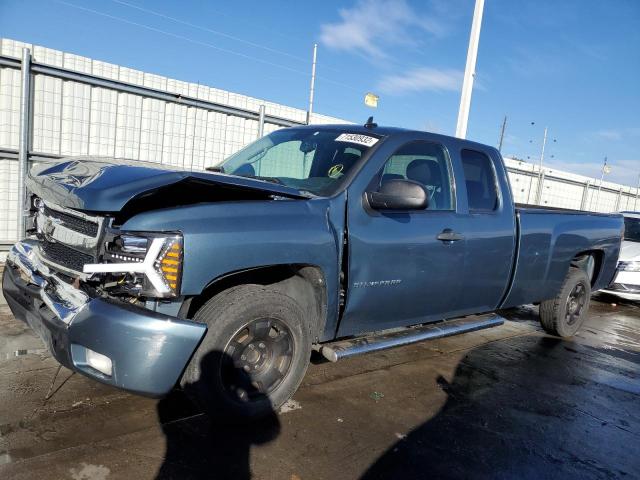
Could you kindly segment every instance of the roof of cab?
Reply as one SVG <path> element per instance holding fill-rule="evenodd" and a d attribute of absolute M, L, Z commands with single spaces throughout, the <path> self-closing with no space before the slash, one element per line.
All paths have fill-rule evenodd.
<path fill-rule="evenodd" d="M 494 147 L 471 140 L 458 138 L 457 137 L 431 132 L 412 129 L 408 129 L 397 127 L 384 126 L 366 127 L 364 125 L 352 124 L 331 124 L 315 125 L 311 125 L 304 125 L 293 127 L 293 128 L 316 129 L 328 129 L 342 131 L 350 133 L 367 134 L 375 134 L 383 136 L 390 136 L 395 134 L 408 133 L 414 132 L 423 135 L 425 133 L 435 138 L 446 139 L 456 141 L 464 144 L 469 147 L 474 145 L 478 148 L 487 149 L 498 150 Z"/>
<path fill-rule="evenodd" d="M 369 128 L 363 125 L 351 124 L 328 124 L 316 125 L 312 124 L 310 125 L 304 125 L 293 127 L 294 128 L 323 129 L 340 130 L 348 132 L 363 134 L 371 133 L 385 136 L 394 134 L 395 133 L 400 133 L 413 131 L 415 130 L 411 130 L 397 127 L 377 126 Z"/>

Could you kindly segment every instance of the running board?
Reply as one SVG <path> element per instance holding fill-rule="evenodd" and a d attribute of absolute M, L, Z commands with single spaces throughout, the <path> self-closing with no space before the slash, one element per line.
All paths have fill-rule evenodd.
<path fill-rule="evenodd" d="M 499 326 L 504 323 L 504 318 L 496 314 L 487 314 L 463 317 L 433 324 L 428 324 L 404 329 L 387 333 L 382 332 L 378 335 L 373 335 L 328 343 L 314 345 L 314 349 L 319 352 L 329 361 L 336 362 L 340 359 L 371 352 L 378 351 L 428 340 L 442 338 Z"/>

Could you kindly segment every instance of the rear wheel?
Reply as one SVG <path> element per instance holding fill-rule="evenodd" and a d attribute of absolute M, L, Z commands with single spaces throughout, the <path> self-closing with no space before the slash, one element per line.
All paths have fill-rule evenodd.
<path fill-rule="evenodd" d="M 550 334 L 562 337 L 572 337 L 582 325 L 587 317 L 589 308 L 591 289 L 590 280 L 586 272 L 582 268 L 571 267 L 559 294 L 553 299 L 551 299 L 540 303 L 540 320 L 543 328 Z"/>
<path fill-rule="evenodd" d="M 268 415 L 277 409 L 291 397 L 302 380 L 309 362 L 311 343 L 309 330 L 305 323 L 303 310 L 296 301 L 284 294 L 259 285 L 243 285 L 224 291 L 204 304 L 194 316 L 194 320 L 207 323 L 208 333 L 188 366 L 181 382 L 187 394 L 211 415 L 223 419 L 252 419 Z"/>

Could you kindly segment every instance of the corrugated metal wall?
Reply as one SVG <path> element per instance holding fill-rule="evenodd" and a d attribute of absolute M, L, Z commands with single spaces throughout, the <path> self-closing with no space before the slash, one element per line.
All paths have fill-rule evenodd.
<path fill-rule="evenodd" d="M 35 73 L 33 77 L 33 108 L 31 152 L 57 156 L 95 155 L 139 160 L 197 170 L 216 164 L 257 138 L 259 125 L 256 120 L 185 105 Z M 33 62 L 185 96 L 258 113 L 261 105 L 265 106 L 266 114 L 299 123 L 306 121 L 306 111 L 259 99 L 202 85 L 177 80 L 9 39 L 0 39 L 0 55 L 20 59 L 24 47 L 31 49 Z M 18 164 L 15 158 L 2 157 L 2 150 L 17 150 L 19 139 L 21 72 L 15 68 L 1 67 L 0 72 L 0 197 L 3 207 L 0 211 L 0 242 L 14 241 L 17 237 L 17 186 Z M 313 113 L 312 123 L 346 123 L 340 119 Z M 267 121 L 264 126 L 265 135 L 281 127 Z"/>
<path fill-rule="evenodd" d="M 216 164 L 258 137 L 258 120 L 159 99 L 37 73 L 33 77 L 33 90 L 30 152 L 37 155 L 65 156 L 94 155 L 133 159 L 197 170 Z M 0 38 L 0 56 L 20 59 L 23 47 L 30 48 L 34 62 L 96 77 L 118 81 L 257 113 L 263 104 L 267 115 L 298 123 L 305 122 L 306 111 L 202 85 L 180 81 L 47 48 Z M 21 71 L 15 68 L 0 67 L 0 231 L 0 243 L 13 242 L 17 237 L 17 191 L 18 163 L 15 157 L 19 142 Z M 598 194 L 598 182 L 586 177 L 544 168 L 540 204 L 558 207 L 610 211 L 640 208 L 636 189 L 606 182 Z M 537 200 L 539 173 L 535 165 L 506 158 L 515 200 L 522 203 L 533 203 Z M 344 123 L 341 119 L 313 114 L 312 123 Z M 267 120 L 264 126 L 265 134 L 280 128 Z"/>
<path fill-rule="evenodd" d="M 640 189 L 605 181 L 600 184 L 600 179 L 595 179 L 547 167 L 542 167 L 542 175 L 537 165 L 515 159 L 505 158 L 505 162 L 509 173 L 513 194 L 517 203 L 537 204 L 538 183 L 542 186 L 539 204 L 543 206 L 594 211 L 599 212 L 610 212 L 630 210 L 636 210 L 640 208 Z"/>

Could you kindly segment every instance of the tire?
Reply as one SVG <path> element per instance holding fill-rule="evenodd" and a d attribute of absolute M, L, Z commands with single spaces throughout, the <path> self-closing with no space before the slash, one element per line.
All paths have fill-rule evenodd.
<path fill-rule="evenodd" d="M 296 301 L 284 294 L 259 285 L 243 285 L 228 289 L 209 300 L 196 313 L 193 320 L 208 324 L 208 332 L 187 367 L 180 383 L 189 397 L 214 419 L 233 422 L 256 419 L 271 415 L 293 395 L 303 378 L 309 363 L 311 348 L 311 337 L 303 310 Z"/>
<path fill-rule="evenodd" d="M 561 289 L 555 298 L 541 302 L 539 309 L 541 326 L 550 334 L 561 337 L 571 337 L 577 332 L 584 322 L 588 315 L 591 290 L 590 280 L 587 274 L 583 269 L 571 266 Z"/>

